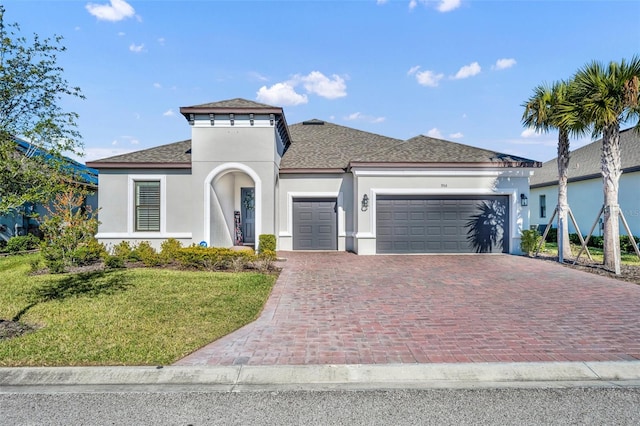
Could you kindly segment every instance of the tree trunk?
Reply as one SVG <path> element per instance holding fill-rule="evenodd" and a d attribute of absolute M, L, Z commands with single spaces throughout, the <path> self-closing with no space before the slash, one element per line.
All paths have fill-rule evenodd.
<path fill-rule="evenodd" d="M 604 267 L 620 275 L 620 264 L 621 260 L 620 253 L 619 224 L 619 210 L 618 199 L 619 179 L 621 175 L 621 160 L 619 134 L 619 124 L 615 123 L 604 127 L 603 131 L 601 168 L 602 167 L 604 199 L 604 220 L 603 224 L 604 242 Z"/>
<path fill-rule="evenodd" d="M 569 237 L 567 216 L 568 215 L 567 178 L 568 174 L 569 158 L 569 149 L 570 145 L 568 133 L 565 129 L 560 129 L 558 140 L 558 155 L 557 159 L 558 175 L 558 228 L 557 237 L 559 262 L 563 262 L 565 258 L 568 258 L 572 256 Z"/>

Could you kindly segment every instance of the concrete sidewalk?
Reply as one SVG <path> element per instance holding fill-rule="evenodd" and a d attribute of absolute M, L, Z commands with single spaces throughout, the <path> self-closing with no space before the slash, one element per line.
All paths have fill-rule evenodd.
<path fill-rule="evenodd" d="M 0 393 L 109 392 L 153 391 L 162 392 L 212 390 L 227 392 L 262 390 L 388 389 L 399 388 L 550 387 L 554 388 L 571 386 L 590 387 L 640 387 L 640 361 L 623 362 L 550 362 L 528 363 L 453 363 L 431 364 L 350 365 L 270 366 L 178 366 L 156 367 L 70 367 L 0 368 Z"/>

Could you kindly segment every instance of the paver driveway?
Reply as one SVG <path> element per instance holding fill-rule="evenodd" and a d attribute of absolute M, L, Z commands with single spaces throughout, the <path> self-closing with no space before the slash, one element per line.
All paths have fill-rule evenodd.
<path fill-rule="evenodd" d="M 392 363 L 562 361 L 640 360 L 640 286 L 578 271 L 550 262 L 509 255 L 407 256 L 361 256 L 339 252 L 323 253 L 283 252 L 283 269 L 264 311 L 258 320 L 180 360 L 177 365 L 365 364 Z"/>

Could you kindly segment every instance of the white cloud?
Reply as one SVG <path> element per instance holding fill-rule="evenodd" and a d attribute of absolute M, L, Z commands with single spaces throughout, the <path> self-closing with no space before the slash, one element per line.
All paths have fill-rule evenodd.
<path fill-rule="evenodd" d="M 541 135 L 535 128 L 529 127 L 530 128 L 526 128 L 521 134 L 521 137 L 526 138 L 538 137 Z"/>
<path fill-rule="evenodd" d="M 308 103 L 308 94 L 315 94 L 326 99 L 336 99 L 347 95 L 346 88 L 345 78 L 334 74 L 330 78 L 318 71 L 313 71 L 307 75 L 296 74 L 290 80 L 272 85 L 272 87 L 262 86 L 257 93 L 257 99 L 262 102 L 279 105 L 287 105 L 291 106 Z M 307 94 L 303 94 L 296 92 L 296 87 L 302 85 Z M 253 77 L 267 79 L 256 72 Z"/>
<path fill-rule="evenodd" d="M 347 95 L 345 80 L 341 77 L 334 74 L 331 79 L 318 71 L 313 71 L 305 76 L 295 75 L 292 81 L 298 81 L 302 83 L 306 91 L 328 99 L 336 99 Z"/>
<path fill-rule="evenodd" d="M 511 58 L 501 58 L 503 59 L 498 59 L 495 64 L 492 68 L 496 70 L 501 70 L 513 67 L 517 63 L 515 59 Z"/>
<path fill-rule="evenodd" d="M 161 37 L 157 39 L 157 41 L 160 45 L 164 46 L 165 42 L 166 41 L 164 37 Z"/>
<path fill-rule="evenodd" d="M 455 79 L 463 79 L 471 77 L 476 75 L 481 72 L 481 68 L 477 61 L 472 63 L 464 66 L 460 68 L 456 75 L 451 78 Z"/>
<path fill-rule="evenodd" d="M 308 103 L 308 99 L 306 95 L 297 93 L 292 85 L 286 82 L 284 83 L 277 83 L 268 88 L 266 86 L 262 86 L 257 93 L 257 100 L 269 104 L 285 106 L 291 106 Z"/>
<path fill-rule="evenodd" d="M 449 137 L 453 139 L 459 139 L 464 137 L 463 133 L 459 132 L 455 132 L 457 133 L 450 134 Z"/>
<path fill-rule="evenodd" d="M 373 124 L 384 122 L 386 119 L 386 117 L 376 117 L 360 113 L 361 112 L 355 112 L 343 118 L 347 121 L 352 121 L 359 120 L 366 121 L 370 123 L 375 123 Z"/>
<path fill-rule="evenodd" d="M 385 4 L 389 1 L 387 0 L 376 0 L 376 4 L 381 5 Z"/>
<path fill-rule="evenodd" d="M 419 64 L 418 66 L 414 66 L 409 69 L 407 73 L 407 75 L 412 75 L 416 73 L 420 68 Z"/>
<path fill-rule="evenodd" d="M 162 85 L 160 83 L 156 82 L 154 84 L 153 82 L 153 87 L 157 89 L 158 89 L 162 88 Z"/>
<path fill-rule="evenodd" d="M 448 12 L 456 9 L 460 7 L 461 3 L 461 0 L 441 0 L 436 8 L 436 9 L 441 12 Z"/>
<path fill-rule="evenodd" d="M 116 34 L 121 37 L 126 35 L 126 33 L 121 31 Z"/>
<path fill-rule="evenodd" d="M 163 116 L 167 117 L 171 116 L 175 116 L 175 111 L 174 113 L 173 109 L 170 109 L 168 110 L 163 113 Z"/>
<path fill-rule="evenodd" d="M 456 9 L 460 7 L 461 3 L 461 0 L 410 0 L 409 5 L 409 9 L 412 10 L 420 3 L 427 5 L 433 3 L 438 3 L 435 7 L 439 12 L 449 12 Z"/>
<path fill-rule="evenodd" d="M 144 44 L 137 45 L 133 43 L 129 46 L 129 50 L 132 52 L 136 53 L 140 53 L 144 51 Z"/>
<path fill-rule="evenodd" d="M 89 3 L 85 6 L 88 12 L 100 20 L 115 22 L 120 21 L 124 19 L 133 17 L 135 14 L 135 9 L 124 0 L 110 0 L 109 4 L 99 4 Z"/>
<path fill-rule="evenodd" d="M 427 70 L 418 72 L 415 74 L 417 80 L 420 85 L 432 87 L 437 87 L 441 79 L 444 78 L 444 74 L 436 74 L 434 71 Z"/>
<path fill-rule="evenodd" d="M 431 128 L 427 133 L 427 136 L 440 139 L 442 138 L 442 135 L 439 129 L 435 128 Z"/>

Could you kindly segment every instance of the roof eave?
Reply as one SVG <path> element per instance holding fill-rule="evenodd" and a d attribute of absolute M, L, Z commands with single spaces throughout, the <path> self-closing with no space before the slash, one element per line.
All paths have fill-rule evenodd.
<path fill-rule="evenodd" d="M 360 167 L 393 168 L 453 168 L 457 169 L 468 168 L 539 168 L 543 164 L 540 162 L 458 162 L 367 162 L 353 161 L 349 163 L 349 168 Z"/>
<path fill-rule="evenodd" d="M 191 169 L 192 165 L 191 162 L 162 162 L 164 163 L 156 162 L 87 162 L 87 166 L 100 170 L 101 169 Z"/>
<path fill-rule="evenodd" d="M 345 169 L 339 168 L 283 168 L 278 171 L 282 174 L 328 174 L 345 173 Z"/>

